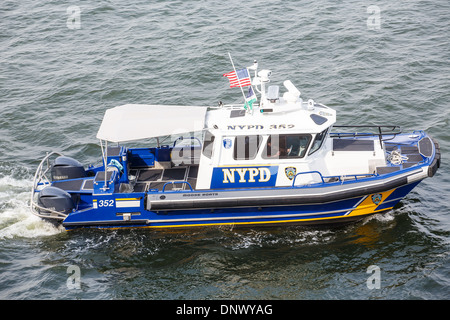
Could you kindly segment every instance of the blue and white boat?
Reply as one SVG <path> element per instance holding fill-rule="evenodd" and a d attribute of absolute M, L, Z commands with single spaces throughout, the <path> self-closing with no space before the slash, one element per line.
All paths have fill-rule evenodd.
<path fill-rule="evenodd" d="M 59 222 L 67 229 L 86 227 L 112 228 L 127 227 L 166 228 L 183 228 L 205 226 L 254 226 L 337 224 L 351 222 L 390 210 L 424 179 L 435 174 L 440 165 L 441 156 L 438 143 L 422 130 L 403 134 L 398 126 L 336 126 L 336 111 L 310 99 L 304 102 L 298 89 L 288 80 L 284 82 L 283 95 L 277 85 L 269 85 L 271 72 L 267 70 L 258 71 L 256 63 L 251 67 L 227 75 L 232 86 L 240 87 L 246 101 L 245 105 L 191 106 L 147 105 L 127 104 L 107 110 L 97 134 L 102 152 L 102 162 L 97 166 L 84 166 L 76 160 L 55 152 L 48 154 L 38 166 L 31 192 L 31 211 L 42 218 Z M 249 95 L 244 94 L 242 78 L 250 78 L 249 69 L 255 74 L 251 82 L 244 85 Z"/>

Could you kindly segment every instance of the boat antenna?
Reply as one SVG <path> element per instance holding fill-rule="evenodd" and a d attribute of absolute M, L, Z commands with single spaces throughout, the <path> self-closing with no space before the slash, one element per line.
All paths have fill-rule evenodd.
<path fill-rule="evenodd" d="M 239 85 L 240 88 L 244 99 L 244 103 L 246 101 L 246 97 L 242 87 L 241 85 L 241 81 L 237 75 L 237 74 L 234 63 L 233 62 L 230 52 L 228 52 L 229 57 L 232 65 L 233 67 L 233 69 L 236 74 L 236 75 Z"/>

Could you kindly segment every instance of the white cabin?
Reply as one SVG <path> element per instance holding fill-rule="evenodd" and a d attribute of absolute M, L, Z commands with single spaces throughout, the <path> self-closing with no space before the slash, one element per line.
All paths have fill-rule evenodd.
<path fill-rule="evenodd" d="M 166 135 L 177 137 L 184 132 L 203 132 L 203 140 L 197 139 L 198 145 L 194 148 L 191 141 L 184 145 L 185 141 L 177 139 L 173 144 L 170 158 L 163 161 L 156 156 L 155 168 L 169 168 L 173 166 L 198 166 L 194 188 L 198 190 L 216 189 L 266 187 L 283 187 L 298 186 L 321 182 L 324 176 L 369 175 L 374 174 L 377 167 L 386 165 L 385 154 L 380 141 L 375 136 L 362 139 L 334 138 L 330 136 L 331 129 L 336 121 L 336 111 L 322 104 L 309 100 L 305 103 L 300 97 L 300 93 L 289 81 L 285 81 L 286 92 L 280 97 L 278 86 L 269 86 L 267 92 L 262 84 L 260 102 L 250 111 L 241 106 L 196 107 L 187 106 L 126 105 L 107 110 L 104 119 L 97 135 L 99 139 L 118 143 Z"/>
<path fill-rule="evenodd" d="M 375 167 L 385 165 L 385 156 L 377 140 L 368 140 L 368 148 L 345 148 L 345 139 L 337 139 L 344 142 L 344 148 L 329 138 L 330 129 L 336 121 L 336 113 L 333 109 L 310 100 L 306 103 L 299 97 L 286 95 L 282 97 L 269 95 L 270 91 L 278 93 L 278 88 L 269 87 L 268 93 L 262 96 L 261 106 L 250 112 L 243 109 L 230 106 L 226 107 L 210 108 L 206 114 L 204 139 L 199 166 L 196 189 L 267 187 L 292 186 L 295 178 L 295 185 L 303 185 L 321 181 L 321 176 L 313 171 L 317 171 L 323 176 L 365 175 L 374 173 Z"/>

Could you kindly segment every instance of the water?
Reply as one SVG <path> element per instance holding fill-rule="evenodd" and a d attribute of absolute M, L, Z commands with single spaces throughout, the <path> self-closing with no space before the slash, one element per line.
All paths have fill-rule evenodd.
<path fill-rule="evenodd" d="M 269 3 L 265 1 L 114 1 L 61 3 L 57 1 L 6 1 L 0 3 L 0 234 L 0 299 L 449 299 L 450 292 L 449 238 L 450 234 L 448 165 L 450 81 L 449 21 L 450 5 L 447 1 L 377 1 L 375 11 L 362 1 L 282 1 Z M 232 70 L 226 53 L 230 51 L 237 67 L 250 66 L 256 58 L 261 67 L 273 70 L 272 82 L 279 84 L 288 78 L 299 88 L 304 98 L 312 98 L 338 110 L 338 124 L 398 124 L 406 131 L 424 129 L 440 142 L 444 163 L 434 178 L 423 181 L 395 210 L 340 229 L 316 229 L 294 228 L 248 229 L 212 228 L 187 231 L 156 232 L 147 230 L 86 230 L 67 232 L 31 215 L 27 206 L 34 170 L 46 151 L 57 150 L 86 164 L 97 162 L 101 153 L 95 136 L 105 109 L 126 103 L 216 105 L 219 100 L 229 103 L 242 103 L 240 90 L 229 88 L 222 74 Z M 369 266 L 378 266 L 380 273 L 380 288 L 369 289 Z M 70 268 L 79 268 L 79 289 L 66 281 L 73 273 Z"/>

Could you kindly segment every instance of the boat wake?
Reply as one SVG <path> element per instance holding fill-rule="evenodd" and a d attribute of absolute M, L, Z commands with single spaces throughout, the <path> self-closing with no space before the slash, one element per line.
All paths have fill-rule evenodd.
<path fill-rule="evenodd" d="M 228 237 L 229 244 L 225 245 L 233 250 L 238 250 L 253 247 L 270 247 L 304 245 L 308 246 L 322 244 L 332 242 L 336 235 L 332 229 L 310 229 L 291 227 L 284 230 L 277 229 L 267 230 L 255 230 L 251 229 L 246 231 L 234 231 L 232 237 Z"/>
<path fill-rule="evenodd" d="M 0 173 L 0 239 L 23 238 L 32 238 L 57 234 L 63 231 L 64 229 L 30 214 L 28 205 L 29 197 L 29 189 L 31 188 L 32 178 L 17 178 L 15 173 L 10 173 L 4 174 Z"/>
<path fill-rule="evenodd" d="M 395 211 L 391 210 L 380 214 L 371 215 L 371 216 L 365 218 L 362 222 L 363 226 L 364 225 L 372 221 L 377 221 L 383 223 L 388 223 L 393 221 L 394 219 L 395 221 Z"/>

